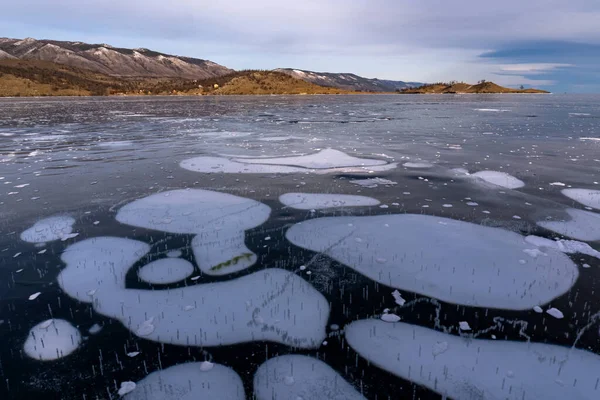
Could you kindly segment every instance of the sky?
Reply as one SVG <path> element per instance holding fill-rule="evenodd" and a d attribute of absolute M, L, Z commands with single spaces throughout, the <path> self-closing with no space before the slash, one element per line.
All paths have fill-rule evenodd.
<path fill-rule="evenodd" d="M 234 69 L 270 69 L 286 67 L 324 72 L 349 72 L 373 78 L 426 82 L 458 80 L 472 83 L 484 79 L 508 86 L 538 87 L 558 92 L 600 92 L 600 0 L 235 0 L 18 0 L 5 0 L 0 13 L 0 36 L 105 43 L 118 47 L 136 48 L 141 47 L 172 54 L 208 59 Z"/>

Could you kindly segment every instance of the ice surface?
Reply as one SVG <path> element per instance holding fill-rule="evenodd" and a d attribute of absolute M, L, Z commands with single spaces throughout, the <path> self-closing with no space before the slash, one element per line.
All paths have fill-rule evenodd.
<path fill-rule="evenodd" d="M 21 233 L 21 240 L 31 243 L 42 243 L 59 240 L 63 239 L 72 233 L 72 229 L 75 219 L 68 216 L 56 216 L 43 219 L 37 222 L 30 228 Z"/>
<path fill-rule="evenodd" d="M 600 253 L 587 244 L 579 241 L 567 240 L 552 240 L 545 238 L 531 235 L 525 238 L 526 242 L 530 243 L 536 246 L 556 249 L 564 253 L 570 254 L 579 253 L 595 257 L 600 259 Z M 546 254 L 537 249 L 524 251 L 531 256 L 535 256 L 544 255 Z"/>
<path fill-rule="evenodd" d="M 279 201 L 285 205 L 292 208 L 302 210 L 337 208 L 342 207 L 371 206 L 379 205 L 381 203 L 378 200 L 370 197 L 354 195 L 332 194 L 289 193 L 279 196 Z"/>
<path fill-rule="evenodd" d="M 177 365 L 161 370 L 152 373 L 137 383 L 136 388 L 124 397 L 125 400 L 224 400 L 245 400 L 245 395 L 243 385 L 239 376 L 230 368 L 216 364 L 209 370 L 203 370 L 200 362 Z"/>
<path fill-rule="evenodd" d="M 192 247 L 198 267 L 205 273 L 211 275 L 222 275 L 239 271 L 252 266 L 256 261 L 256 255 L 246 247 L 244 231 L 262 224 L 268 219 L 271 211 L 269 207 L 256 201 L 228 194 L 198 189 L 186 189 L 159 193 L 135 201 L 126 205 L 119 210 L 116 219 L 120 222 L 134 226 L 174 233 L 196 235 L 192 241 Z"/>
<path fill-rule="evenodd" d="M 472 177 L 476 177 L 481 179 L 489 183 L 506 188 L 511 189 L 516 189 L 525 186 L 524 182 L 508 174 L 503 172 L 493 171 L 480 171 L 469 175 Z"/>
<path fill-rule="evenodd" d="M 293 244 L 314 251 L 323 253 L 376 281 L 394 288 L 411 291 L 452 303 L 474 306 L 520 310 L 529 309 L 536 305 L 544 304 L 568 291 L 578 278 L 578 268 L 568 257 L 556 250 L 548 249 L 547 256 L 529 259 L 524 266 L 519 261 L 525 257 L 524 250 L 531 247 L 521 236 L 513 232 L 434 216 L 403 214 L 359 217 L 331 217 L 315 219 L 296 224 L 287 231 L 286 236 Z"/>
<path fill-rule="evenodd" d="M 561 191 L 563 195 L 586 206 L 591 207 L 596 209 L 600 209 L 600 190 L 578 189 L 565 189 Z"/>
<path fill-rule="evenodd" d="M 142 281 L 153 284 L 168 284 L 177 282 L 187 278 L 193 274 L 194 270 L 194 266 L 189 261 L 177 258 L 167 258 L 154 261 L 146 265 L 138 271 L 138 276 Z"/>
<path fill-rule="evenodd" d="M 336 371 L 323 362 L 314 358 L 301 355 L 285 355 L 268 360 L 259 367 L 254 377 L 254 393 L 257 400 L 296 400 L 300 399 L 307 400 L 364 400 L 365 398 Z"/>
<path fill-rule="evenodd" d="M 537 225 L 562 235 L 585 241 L 595 241 L 600 240 L 600 214 L 571 208 L 566 210 L 571 219 L 567 221 L 543 221 L 537 222 Z"/>
<path fill-rule="evenodd" d="M 81 336 L 77 328 L 67 321 L 60 319 L 51 319 L 40 323 L 32 328 L 24 344 L 24 351 L 29 357 L 40 360 L 55 360 L 67 356 L 76 350 L 79 346 L 81 342 Z"/>
<path fill-rule="evenodd" d="M 385 171 L 396 168 L 397 164 L 375 159 L 359 158 L 348 155 L 340 151 L 332 149 L 325 149 L 316 153 L 300 156 L 266 158 L 224 157 L 211 157 L 203 156 L 181 161 L 180 166 L 185 169 L 197 172 L 210 173 L 311 173 L 350 172 Z"/>
<path fill-rule="evenodd" d="M 555 400 L 573 399 L 582 400 L 594 400 L 599 399 L 600 357 L 592 352 L 549 344 L 463 338 L 404 323 L 389 324 L 376 320 L 361 320 L 346 326 L 346 338 L 350 346 L 373 364 L 398 376 L 429 388 L 452 399 Z M 441 353 L 437 352 L 440 342 L 447 342 L 446 350 Z"/>
<path fill-rule="evenodd" d="M 69 296 L 91 304 L 98 313 L 118 320 L 132 332 L 150 340 L 165 343 L 194 346 L 215 346 L 261 340 L 272 341 L 302 348 L 319 347 L 325 336 L 325 329 L 329 315 L 329 306 L 327 300 L 307 282 L 293 273 L 279 269 L 265 269 L 243 277 L 223 282 L 200 284 L 168 290 L 143 290 L 126 288 L 125 277 L 129 269 L 150 250 L 146 243 L 123 238 L 100 237 L 82 241 L 71 246 L 63 253 L 62 259 L 66 266 L 59 275 L 58 283 Z"/>

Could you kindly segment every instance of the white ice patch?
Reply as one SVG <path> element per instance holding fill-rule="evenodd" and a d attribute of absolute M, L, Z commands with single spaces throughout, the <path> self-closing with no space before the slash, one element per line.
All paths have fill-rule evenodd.
<path fill-rule="evenodd" d="M 81 336 L 77 328 L 67 321 L 60 319 L 50 319 L 39 324 L 32 328 L 24 344 L 24 352 L 30 357 L 39 360 L 55 360 L 67 356 L 76 350 L 79 346 L 81 342 Z"/>
<path fill-rule="evenodd" d="M 538 343 L 502 341 L 464 338 L 405 323 L 387 324 L 377 320 L 361 320 L 346 326 L 346 339 L 351 347 L 373 364 L 393 374 L 426 387 L 446 397 L 456 399 L 553 400 L 575 399 L 584 400 L 598 400 L 598 380 L 600 376 L 600 357 L 594 353 L 562 346 Z M 445 352 L 436 352 L 440 342 L 447 342 Z"/>
<path fill-rule="evenodd" d="M 403 166 L 407 168 L 422 169 L 432 168 L 433 166 L 433 164 L 426 162 L 408 162 L 403 164 Z"/>
<path fill-rule="evenodd" d="M 387 313 L 385 313 L 380 316 L 380 319 L 385 322 L 391 323 L 395 323 L 401 320 L 401 319 L 398 315 Z"/>
<path fill-rule="evenodd" d="M 314 358 L 301 355 L 285 355 L 268 360 L 259 367 L 254 377 L 254 393 L 257 400 L 296 400 L 300 399 L 307 400 L 365 400 L 365 398 L 336 371 L 323 362 Z"/>
<path fill-rule="evenodd" d="M 563 195 L 586 206 L 594 208 L 600 210 L 600 190 L 580 189 L 565 189 L 561 191 Z"/>
<path fill-rule="evenodd" d="M 494 109 L 483 108 L 479 109 L 475 109 L 475 111 L 484 112 L 508 112 L 511 110 L 501 109 Z"/>
<path fill-rule="evenodd" d="M 550 315 L 557 319 L 562 319 L 564 318 L 564 314 L 559 310 L 555 308 L 551 308 L 546 311 L 549 315 Z"/>
<path fill-rule="evenodd" d="M 537 222 L 537 225 L 562 235 L 585 241 L 595 241 L 600 240 L 600 214 L 570 208 L 565 211 L 570 215 L 570 220 L 564 221 L 543 221 Z"/>
<path fill-rule="evenodd" d="M 471 328 L 468 322 L 464 321 L 460 321 L 462 322 L 459 322 L 459 326 L 460 330 L 465 331 L 471 331 Z"/>
<path fill-rule="evenodd" d="M 502 187 L 509 189 L 515 189 L 520 188 L 525 186 L 524 182 L 508 174 L 503 172 L 493 171 L 480 171 L 469 175 L 473 177 L 479 178 L 489 183 Z"/>
<path fill-rule="evenodd" d="M 262 340 L 281 343 L 302 348 L 318 348 L 326 336 L 325 329 L 329 314 L 329 303 L 318 291 L 296 274 L 279 269 L 266 269 L 230 281 L 195 285 L 167 290 L 143 290 L 126 288 L 125 277 L 130 268 L 151 249 L 146 243 L 123 238 L 101 237 L 83 241 L 70 246 L 61 257 L 66 266 L 58 276 L 59 286 L 70 296 L 80 301 L 92 304 L 96 312 L 118 320 L 131 331 L 153 341 L 186 346 L 215 346 Z M 87 294 L 94 290 L 93 298 Z"/>
<path fill-rule="evenodd" d="M 406 302 L 407 301 L 403 298 L 398 290 L 396 290 L 392 292 L 392 295 L 396 304 L 400 306 L 403 306 Z M 385 260 L 381 261 L 377 261 L 380 262 L 385 262 Z"/>
<path fill-rule="evenodd" d="M 553 249 L 547 249 L 548 256 L 531 259 L 525 266 L 520 263 L 526 249 L 531 248 L 520 235 L 510 231 L 432 216 L 404 214 L 360 217 L 331 217 L 315 219 L 296 224 L 287 231 L 286 236 L 293 244 L 317 252 L 321 252 L 378 282 L 394 288 L 418 293 L 452 303 L 474 306 L 518 310 L 529 309 L 536 305 L 547 303 L 570 289 L 578 277 L 578 268 L 567 256 Z"/>
<path fill-rule="evenodd" d="M 177 282 L 185 279 L 192 275 L 194 271 L 194 266 L 189 261 L 177 258 L 167 258 L 154 261 L 146 265 L 138 271 L 138 276 L 143 281 L 152 284 L 168 284 Z"/>
<path fill-rule="evenodd" d="M 74 218 L 67 216 L 57 216 L 46 218 L 37 222 L 30 228 L 21 233 L 20 238 L 24 241 L 31 243 L 42 243 L 59 240 L 66 238 L 71 237 L 72 229 L 75 222 Z"/>
<path fill-rule="evenodd" d="M 367 188 L 375 188 L 379 186 L 379 185 L 390 186 L 395 185 L 398 183 L 396 182 L 382 178 L 368 178 L 370 179 L 365 179 L 351 180 L 350 183 L 358 185 Z"/>
<path fill-rule="evenodd" d="M 600 253 L 587 244 L 579 241 L 567 240 L 552 240 L 545 238 L 531 235 L 525 238 L 526 242 L 539 247 L 546 248 L 551 248 L 569 254 L 576 254 L 576 253 L 588 255 L 600 259 Z M 529 255 L 533 256 L 546 255 L 546 254 L 536 249 L 532 250 L 526 251 Z"/>
<path fill-rule="evenodd" d="M 124 400 L 199 400 L 203 399 L 226 400 L 245 400 L 244 388 L 240 377 L 230 368 L 216 364 L 209 370 L 202 370 L 202 363 L 195 362 L 182 364 L 154 372 L 137 383 L 135 389 L 125 396 Z"/>
<path fill-rule="evenodd" d="M 354 195 L 334 194 L 320 194 L 298 193 L 287 193 L 279 196 L 279 201 L 285 205 L 294 209 L 305 210 L 351 207 L 366 206 L 373 206 L 381 204 L 378 200 L 370 197 Z"/>
<path fill-rule="evenodd" d="M 245 230 L 261 225 L 268 219 L 271 211 L 269 207 L 256 201 L 224 193 L 195 189 L 186 189 L 159 193 L 134 201 L 121 208 L 116 217 L 118 221 L 130 225 L 172 233 L 197 235 L 192 239 L 192 247 L 198 267 L 207 275 L 222 275 L 240 271 L 253 265 L 256 261 L 256 255 L 245 246 Z"/>
<path fill-rule="evenodd" d="M 204 156 L 182 161 L 179 165 L 185 169 L 197 172 L 208 173 L 254 173 L 258 174 L 273 173 L 321 173 L 344 172 L 349 173 L 354 172 L 385 171 L 396 168 L 397 164 L 375 159 L 359 158 L 348 155 L 340 151 L 332 149 L 325 149 L 313 154 L 298 156 L 266 158 L 224 157 L 212 157 Z"/>

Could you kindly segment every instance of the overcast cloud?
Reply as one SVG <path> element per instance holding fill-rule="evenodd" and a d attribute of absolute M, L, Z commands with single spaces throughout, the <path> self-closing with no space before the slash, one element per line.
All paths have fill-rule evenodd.
<path fill-rule="evenodd" d="M 600 47 L 600 0 L 509 0 L 499 1 L 477 0 L 318 0 L 279 1 L 273 0 L 214 0 L 210 1 L 174 0 L 89 0 L 84 2 L 71 0 L 22 0 L 2 5 L 0 16 L 1 36 L 46 38 L 106 43 L 126 47 L 145 47 L 169 53 L 206 58 L 236 69 L 289 67 L 332 72 L 353 72 L 364 76 L 413 81 L 465 80 L 489 79 L 502 84 L 543 86 L 562 91 L 600 91 Z"/>

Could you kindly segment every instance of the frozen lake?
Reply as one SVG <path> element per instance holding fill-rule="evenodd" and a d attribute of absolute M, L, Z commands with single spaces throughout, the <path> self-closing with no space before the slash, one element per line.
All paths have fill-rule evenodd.
<path fill-rule="evenodd" d="M 322 96 L 0 99 L 0 399 L 224 399 L 440 399 L 600 399 L 600 96 L 556 95 L 486 95 L 428 96 L 366 95 L 362 96 Z"/>

